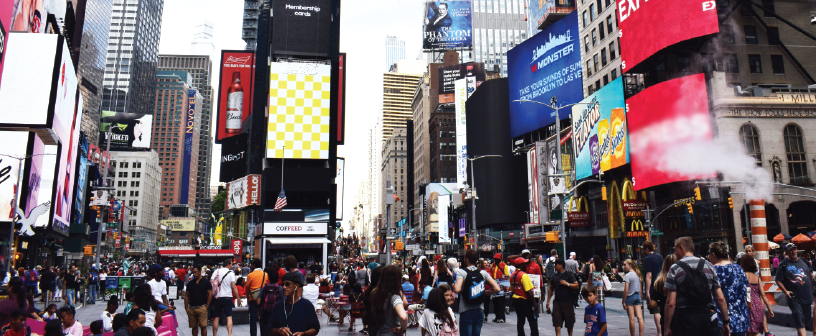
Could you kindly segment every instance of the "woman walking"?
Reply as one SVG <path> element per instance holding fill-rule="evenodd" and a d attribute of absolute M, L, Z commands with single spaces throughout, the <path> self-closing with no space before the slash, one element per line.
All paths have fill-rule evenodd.
<path fill-rule="evenodd" d="M 629 318 L 629 322 L 630 336 L 635 336 L 635 317 L 638 321 L 639 331 L 639 335 L 643 336 L 645 325 L 642 314 L 641 287 L 641 277 L 639 268 L 632 259 L 628 259 L 624 262 L 623 267 L 625 274 L 624 278 L 625 286 L 624 290 L 625 296 L 623 300 L 623 307 L 626 311 Z"/>
<path fill-rule="evenodd" d="M 738 336 L 742 336 L 748 329 L 750 323 L 747 299 L 747 288 L 749 283 L 745 273 L 741 267 L 730 262 L 728 254 L 728 246 L 723 242 L 715 242 L 710 244 L 709 249 L 709 260 L 713 264 L 724 296 L 728 306 L 728 314 L 730 321 L 730 329 L 731 335 Z M 722 328 L 722 319 L 718 319 L 719 328 Z M 721 316 L 717 307 L 718 312 L 717 316 Z"/>
<path fill-rule="evenodd" d="M 391 265 L 384 267 L 378 283 L 371 296 L 372 310 L 374 320 L 380 323 L 377 334 L 384 336 L 398 336 L 403 334 L 407 330 L 408 318 L 405 304 L 407 301 L 405 297 L 402 293 L 401 281 L 402 273 L 398 266 Z"/>
<path fill-rule="evenodd" d="M 436 263 L 437 265 L 436 269 L 434 273 L 434 279 L 433 283 L 436 284 L 436 287 L 443 284 L 452 285 L 453 283 L 453 275 L 451 271 L 447 269 L 446 263 L 443 259 L 439 259 Z"/>
<path fill-rule="evenodd" d="M 650 290 L 650 296 L 651 300 L 648 305 L 652 307 L 656 306 L 659 310 L 661 317 L 660 322 L 661 330 L 666 330 L 664 323 L 665 311 L 665 306 L 667 299 L 667 293 L 664 288 L 667 276 L 672 265 L 674 265 L 677 261 L 677 257 L 673 254 L 669 254 L 664 259 L 664 260 L 661 272 L 656 279 L 654 285 Z"/>
<path fill-rule="evenodd" d="M 750 308 L 750 324 L 746 333 L 750 336 L 758 336 L 764 332 L 766 336 L 773 336 L 765 331 L 767 327 L 765 325 L 765 313 L 766 307 L 768 316 L 774 318 L 774 313 L 765 293 L 759 277 L 755 274 L 757 270 L 755 260 L 750 254 L 745 254 L 739 261 L 741 267 L 745 273 L 748 281 L 748 288 L 750 288 L 751 303 Z"/>

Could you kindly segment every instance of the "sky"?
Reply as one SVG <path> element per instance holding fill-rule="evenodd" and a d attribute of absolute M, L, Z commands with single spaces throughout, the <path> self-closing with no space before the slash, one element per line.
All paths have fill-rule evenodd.
<path fill-rule="evenodd" d="M 423 0 L 392 0 L 386 1 L 364 0 L 344 0 L 341 9 L 341 52 L 347 52 L 346 133 L 346 145 L 338 147 L 338 157 L 346 157 L 343 223 L 350 221 L 354 205 L 354 196 L 358 194 L 359 183 L 367 178 L 368 160 L 368 132 L 381 114 L 382 90 L 382 81 L 385 58 L 384 40 L 387 35 L 392 35 L 406 41 L 406 58 L 415 59 L 420 51 L 421 43 L 421 18 L 423 10 Z M 243 9 L 243 0 L 165 0 L 162 22 L 162 29 L 159 54 L 189 54 L 194 26 L 203 20 L 214 22 L 214 39 L 215 51 L 211 56 L 213 63 L 211 82 L 215 95 L 218 91 L 220 50 L 241 50 L 246 46 L 241 37 Z M 213 147 L 211 185 L 218 185 L 220 159 L 220 144 Z"/>

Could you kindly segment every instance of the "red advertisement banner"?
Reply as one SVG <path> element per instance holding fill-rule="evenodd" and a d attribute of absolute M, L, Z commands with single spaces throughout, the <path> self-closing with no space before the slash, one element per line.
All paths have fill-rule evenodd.
<path fill-rule="evenodd" d="M 252 103 L 254 76 L 255 57 L 253 52 L 241 51 L 230 51 L 224 50 L 221 57 L 220 80 L 218 94 L 216 140 L 217 144 L 223 139 L 242 133 L 242 123 L 250 114 L 252 110 Z"/>

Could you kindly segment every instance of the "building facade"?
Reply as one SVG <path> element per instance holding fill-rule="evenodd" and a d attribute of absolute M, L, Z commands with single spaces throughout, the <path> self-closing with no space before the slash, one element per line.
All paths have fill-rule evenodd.
<path fill-rule="evenodd" d="M 244 0 L 243 22 L 242 27 L 242 38 L 246 43 L 245 50 L 255 50 L 257 43 L 257 36 L 258 20 L 261 3 L 264 1 L 269 2 L 269 0 Z"/>
<path fill-rule="evenodd" d="M 584 84 L 584 97 L 587 97 L 605 85 L 622 75 L 618 29 L 616 14 L 616 2 L 611 0 L 600 0 L 596 1 L 579 1 L 578 9 L 582 63 L 584 72 L 582 77 Z"/>
<path fill-rule="evenodd" d="M 118 167 L 114 178 L 115 194 L 116 198 L 122 201 L 127 210 L 124 216 L 124 225 L 132 242 L 128 253 L 140 255 L 147 253 L 155 253 L 157 245 L 155 239 L 159 221 L 160 189 L 163 168 L 159 166 L 158 153 L 154 151 L 143 151 L 139 152 L 111 152 L 111 162 Z"/>
<path fill-rule="evenodd" d="M 203 105 L 201 109 L 201 123 L 198 136 L 198 149 L 200 154 L 198 158 L 198 172 L 195 184 L 196 188 L 196 205 L 199 217 L 208 217 L 211 207 L 209 193 L 209 188 L 212 165 L 211 159 L 213 147 L 214 146 L 211 131 L 213 116 L 213 90 L 210 84 L 212 62 L 208 56 L 172 55 L 159 55 L 159 71 L 179 70 L 188 72 L 192 77 L 192 84 L 203 97 Z"/>
<path fill-rule="evenodd" d="M 384 73 L 383 78 L 383 99 L 382 122 L 382 136 L 383 144 L 393 134 L 393 130 L 398 127 L 405 127 L 405 120 L 413 118 L 413 112 L 411 106 L 411 102 L 417 85 L 424 75 L 418 74 L 396 73 Z"/>
<path fill-rule="evenodd" d="M 103 85 L 102 110 L 121 112 L 152 114 L 154 109 L 155 87 L 156 75 L 161 24 L 164 0 L 114 0 L 110 23 L 105 72 Z"/>
<path fill-rule="evenodd" d="M 83 103 L 81 131 L 85 134 L 89 143 L 97 145 L 99 141 L 99 122 L 101 115 L 101 109 L 107 49 L 113 0 L 86 0 L 84 7 L 84 18 L 80 40 L 79 55 L 77 66 L 78 87 L 83 99 Z M 73 39 L 74 44 L 78 39 Z"/>
<path fill-rule="evenodd" d="M 525 0 L 481 0 L 472 2 L 473 51 L 463 51 L 462 57 L 464 62 L 474 61 L 485 63 L 485 70 L 492 71 L 498 66 L 501 77 L 507 77 L 507 51 L 527 39 L 528 35 L 525 11 Z"/>
<path fill-rule="evenodd" d="M 414 177 L 415 185 L 411 187 L 414 197 L 413 209 L 420 209 L 419 185 L 423 185 L 430 182 L 430 150 L 429 121 L 431 113 L 436 104 L 434 101 L 438 101 L 438 97 L 431 94 L 430 75 L 425 75 L 417 87 L 412 103 L 413 114 L 414 150 L 413 156 L 414 164 Z M 415 217 L 413 225 L 418 225 L 419 221 L 419 216 Z"/>
<path fill-rule="evenodd" d="M 397 63 L 401 59 L 405 58 L 405 41 L 400 39 L 395 36 L 385 36 L 385 67 L 384 72 L 390 72 L 393 65 Z"/>
<path fill-rule="evenodd" d="M 200 93 L 195 92 L 193 98 L 189 97 L 190 90 L 196 91 L 192 84 L 192 77 L 187 71 L 159 71 L 156 76 L 156 92 L 155 111 L 152 135 L 152 146 L 158 153 L 158 164 L 163 168 L 160 203 L 160 219 L 167 219 L 170 215 L 170 206 L 178 204 L 185 204 L 195 209 L 197 189 L 195 185 L 197 179 L 199 167 L 199 139 L 203 99 Z M 193 127 L 188 137 L 187 129 L 190 104 L 194 104 L 193 119 Z M 189 138 L 189 161 L 186 160 L 185 145 Z M 185 180 L 184 175 L 190 176 Z"/>
<path fill-rule="evenodd" d="M 393 134 L 386 140 L 381 152 L 381 174 L 382 178 L 381 189 L 381 209 L 379 213 L 383 215 L 383 226 L 386 222 L 390 228 L 394 228 L 397 222 L 402 218 L 407 216 L 407 212 L 409 208 L 406 204 L 406 192 L 410 192 L 410 186 L 406 186 L 407 176 L 410 172 L 406 172 L 408 165 L 406 161 L 409 157 L 407 152 L 406 133 L 406 127 L 398 127 L 393 129 Z M 393 195 L 393 204 L 390 205 L 390 213 L 386 201 L 386 189 L 391 186 L 394 190 Z"/>
<path fill-rule="evenodd" d="M 453 106 L 444 105 L 440 105 L 431 113 L 428 125 L 429 143 L 429 174 L 431 183 L 453 183 L 457 182 L 456 169 L 456 136 L 455 113 Z"/>

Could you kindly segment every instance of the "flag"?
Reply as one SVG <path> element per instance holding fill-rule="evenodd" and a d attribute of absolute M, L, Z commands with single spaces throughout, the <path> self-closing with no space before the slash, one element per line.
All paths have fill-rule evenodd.
<path fill-rule="evenodd" d="M 282 211 L 282 210 L 287 204 L 286 196 L 283 187 L 278 197 L 274 207 L 273 211 Z"/>

